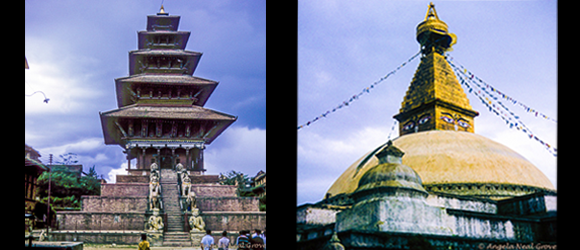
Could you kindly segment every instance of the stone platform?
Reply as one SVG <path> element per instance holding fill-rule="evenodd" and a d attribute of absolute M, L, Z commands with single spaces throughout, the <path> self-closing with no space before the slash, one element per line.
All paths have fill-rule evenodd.
<path fill-rule="evenodd" d="M 147 233 L 146 228 L 147 222 L 152 212 L 148 210 L 148 203 L 149 183 L 135 182 L 139 180 L 148 180 L 148 176 L 144 178 L 117 178 L 117 180 L 127 180 L 131 182 L 121 182 L 113 184 L 101 184 L 101 196 L 82 196 L 82 211 L 57 211 L 57 229 L 51 233 L 53 240 L 66 241 L 82 241 L 88 243 L 101 243 L 134 244 L 139 243 L 141 234 Z M 235 241 L 238 231 L 243 230 L 263 229 L 266 225 L 266 212 L 259 211 L 259 199 L 255 197 L 236 197 L 236 186 L 213 183 L 200 183 L 191 185 L 197 196 L 197 207 L 208 229 L 213 231 L 216 242 L 221 238 L 220 233 L 225 230 L 229 232 L 231 240 Z M 176 173 L 172 170 L 163 169 L 161 180 L 163 207 L 161 211 L 164 218 L 165 229 L 155 246 L 176 246 L 189 247 L 193 244 L 199 244 L 192 241 L 191 236 L 187 229 L 186 218 L 191 217 L 191 212 L 182 212 L 179 202 Z M 207 176 L 206 180 L 212 180 L 217 178 Z"/>
<path fill-rule="evenodd" d="M 141 235 L 145 231 L 137 230 L 77 230 L 79 231 L 71 230 L 59 230 L 50 232 L 51 240 L 58 241 L 73 241 L 87 243 L 126 244 L 138 244 L 141 240 Z"/>
<path fill-rule="evenodd" d="M 25 249 L 32 248 L 50 249 L 55 250 L 53 249 L 74 250 L 83 250 L 83 242 L 43 242 L 33 241 L 31 246 L 28 245 L 28 241 L 26 241 L 25 244 Z"/>

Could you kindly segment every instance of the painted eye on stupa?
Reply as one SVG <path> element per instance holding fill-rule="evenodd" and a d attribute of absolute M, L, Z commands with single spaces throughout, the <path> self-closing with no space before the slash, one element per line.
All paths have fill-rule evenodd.
<path fill-rule="evenodd" d="M 447 116 L 442 116 L 441 119 L 448 123 L 454 123 L 454 119 L 451 118 Z"/>
<path fill-rule="evenodd" d="M 456 123 L 460 126 L 466 128 L 470 127 L 470 124 L 465 121 L 461 120 L 460 120 Z"/>
<path fill-rule="evenodd" d="M 428 115 L 423 117 L 418 121 L 419 124 L 423 124 L 430 120 L 432 118 L 430 117 L 432 116 Z"/>
<path fill-rule="evenodd" d="M 413 128 L 414 126 L 414 122 L 410 122 L 404 126 L 403 129 L 404 130 L 409 130 Z"/>

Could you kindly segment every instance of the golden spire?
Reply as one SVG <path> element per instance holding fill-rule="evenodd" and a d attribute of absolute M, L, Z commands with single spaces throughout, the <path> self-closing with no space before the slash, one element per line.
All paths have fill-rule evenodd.
<path fill-rule="evenodd" d="M 473 110 L 465 93 L 461 87 L 452 69 L 445 59 L 443 53 L 449 50 L 455 41 L 455 35 L 448 32 L 448 26 L 438 16 L 433 3 L 430 3 L 425 19 L 417 28 L 417 40 L 420 44 L 423 56 L 404 98 L 398 114 L 393 117 L 399 121 L 399 135 L 431 130 L 448 130 L 474 132 L 474 118 L 479 113 Z"/>

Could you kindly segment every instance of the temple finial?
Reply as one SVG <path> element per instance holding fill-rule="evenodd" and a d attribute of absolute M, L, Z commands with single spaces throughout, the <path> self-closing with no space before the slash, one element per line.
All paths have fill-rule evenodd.
<path fill-rule="evenodd" d="M 162 3 L 159 13 L 156 14 L 159 15 L 168 15 L 170 14 L 165 12 L 163 4 Z"/>
<path fill-rule="evenodd" d="M 435 19 L 439 19 L 435 9 L 435 5 L 431 2 L 430 2 L 428 10 L 426 15 L 425 20 L 427 20 L 434 17 Z"/>

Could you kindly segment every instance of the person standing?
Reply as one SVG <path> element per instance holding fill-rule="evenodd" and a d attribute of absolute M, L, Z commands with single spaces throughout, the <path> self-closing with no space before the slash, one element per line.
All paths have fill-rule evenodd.
<path fill-rule="evenodd" d="M 250 241 L 246 234 L 249 231 L 245 230 L 242 230 L 238 233 L 240 234 L 238 238 L 237 239 L 238 250 L 243 250 L 250 249 L 251 243 L 250 245 Z"/>
<path fill-rule="evenodd" d="M 261 234 L 261 230 L 257 229 L 255 229 L 253 236 L 252 234 L 251 244 L 252 248 L 250 249 L 263 250 L 264 250 L 264 241 L 262 237 L 260 236 Z"/>
<path fill-rule="evenodd" d="M 216 244 L 214 242 L 213 236 L 212 238 L 211 234 L 211 230 L 206 230 L 206 235 L 202 238 L 201 243 L 203 249 L 206 250 L 210 250 L 212 245 Z"/>
<path fill-rule="evenodd" d="M 147 238 L 146 234 L 141 234 L 141 238 L 142 240 L 138 245 L 138 249 L 141 250 L 150 250 L 150 244 L 147 240 Z"/>
<path fill-rule="evenodd" d="M 227 232 L 225 231 L 222 232 L 222 237 L 218 242 L 218 250 L 229 250 L 229 246 L 230 242 L 229 238 L 227 238 Z"/>
<path fill-rule="evenodd" d="M 268 249 L 267 248 L 266 245 L 267 247 L 266 238 L 266 232 L 264 229 L 264 233 L 263 231 L 262 237 L 264 241 L 264 250 Z"/>

